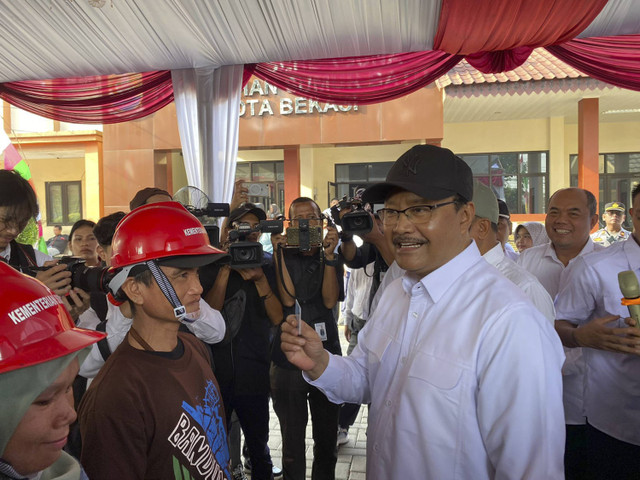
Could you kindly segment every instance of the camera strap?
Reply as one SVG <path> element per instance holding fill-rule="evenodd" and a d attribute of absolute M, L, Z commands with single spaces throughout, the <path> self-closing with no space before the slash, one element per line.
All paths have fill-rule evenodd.
<path fill-rule="evenodd" d="M 37 264 L 33 247 L 29 245 L 24 245 L 20 244 L 13 239 L 10 243 L 11 249 L 8 263 L 14 268 L 22 272 L 27 272 L 30 268 L 38 266 Z"/>
<path fill-rule="evenodd" d="M 289 292 L 283 280 L 281 280 L 282 285 L 285 291 L 290 297 L 298 299 L 301 303 L 305 303 L 314 297 L 321 288 L 323 281 L 324 269 L 324 265 L 322 261 L 318 259 L 314 259 L 303 271 L 303 276 L 298 283 L 301 285 L 313 285 L 313 279 L 309 277 L 318 274 L 315 272 L 320 272 L 319 281 L 315 281 L 316 285 L 314 289 L 305 296 L 303 298 L 297 291 L 296 295 Z M 282 253 L 282 248 L 279 244 L 277 249 L 279 277 L 283 279 L 283 267 L 284 257 Z M 321 259 L 324 260 L 324 253 L 322 249 L 320 251 Z"/>

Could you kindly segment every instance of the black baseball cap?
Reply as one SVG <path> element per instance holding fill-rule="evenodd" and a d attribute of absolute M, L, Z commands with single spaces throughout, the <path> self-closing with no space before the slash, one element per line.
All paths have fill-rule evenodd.
<path fill-rule="evenodd" d="M 499 217 L 504 217 L 502 218 L 510 219 L 510 213 L 507 204 L 502 199 L 498 199 Z"/>
<path fill-rule="evenodd" d="M 166 190 L 155 187 L 148 187 L 138 191 L 130 203 L 130 210 L 133 210 L 145 204 L 149 198 L 155 195 L 164 195 L 172 197 Z"/>
<path fill-rule="evenodd" d="M 374 185 L 367 189 L 362 196 L 362 201 L 366 203 L 383 203 L 390 192 L 397 188 L 403 189 L 430 200 L 437 201 L 457 194 L 467 201 L 471 201 L 473 197 L 473 178 L 471 169 L 463 160 L 448 149 L 431 145 L 416 145 L 399 157 L 391 168 L 384 183 Z"/>
<path fill-rule="evenodd" d="M 247 202 L 244 202 L 237 208 L 230 212 L 228 219 L 230 224 L 236 221 L 246 214 L 251 213 L 255 215 L 258 219 L 260 221 L 266 220 L 266 214 L 264 210 L 255 204 Z"/>

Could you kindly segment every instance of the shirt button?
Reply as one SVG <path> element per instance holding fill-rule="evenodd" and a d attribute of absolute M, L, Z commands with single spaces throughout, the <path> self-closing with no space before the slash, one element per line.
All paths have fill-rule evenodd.
<path fill-rule="evenodd" d="M 387 406 L 389 406 L 387 407 L 391 406 L 392 402 L 389 400 L 387 400 L 386 405 Z"/>
<path fill-rule="evenodd" d="M 376 453 L 379 449 L 378 444 L 375 444 L 373 448 L 375 452 L 376 450 Z"/>
<path fill-rule="evenodd" d="M 412 312 L 412 316 L 415 318 L 417 318 L 418 315 L 417 312 Z"/>

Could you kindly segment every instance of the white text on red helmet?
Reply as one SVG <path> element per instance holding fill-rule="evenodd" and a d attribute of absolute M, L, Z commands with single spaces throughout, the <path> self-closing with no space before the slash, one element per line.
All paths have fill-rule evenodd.
<path fill-rule="evenodd" d="M 193 227 L 195 228 L 191 228 L 185 229 L 183 230 L 185 235 L 185 236 L 189 236 L 194 235 L 206 233 L 205 229 L 202 227 Z"/>
<path fill-rule="evenodd" d="M 50 295 L 35 300 L 15 309 L 8 314 L 13 323 L 17 324 L 46 309 L 63 303 L 58 295 Z"/>

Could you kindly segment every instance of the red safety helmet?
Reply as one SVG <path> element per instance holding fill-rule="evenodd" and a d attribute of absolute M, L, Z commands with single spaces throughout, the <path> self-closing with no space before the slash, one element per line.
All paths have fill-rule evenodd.
<path fill-rule="evenodd" d="M 61 299 L 42 283 L 15 270 L 4 262 L 0 262 L 0 374 L 46 362 L 80 350 L 97 342 L 106 336 L 104 333 L 77 328 L 68 312 L 62 303 Z"/>
<path fill-rule="evenodd" d="M 185 260 L 181 266 L 201 266 L 229 255 L 211 246 L 205 229 L 198 219 L 177 202 L 170 201 L 144 205 L 135 209 L 122 219 L 117 228 L 112 241 L 112 251 L 111 266 L 114 270 L 156 259 L 160 260 L 172 257 L 181 257 Z M 185 258 L 183 257 L 207 256 L 202 258 Z"/>

